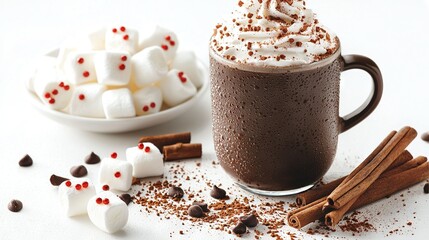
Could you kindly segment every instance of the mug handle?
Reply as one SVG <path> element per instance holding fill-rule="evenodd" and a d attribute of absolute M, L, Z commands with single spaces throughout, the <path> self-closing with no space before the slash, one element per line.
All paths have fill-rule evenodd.
<path fill-rule="evenodd" d="M 383 80 L 381 72 L 376 63 L 370 59 L 364 56 L 358 55 L 346 55 L 342 57 L 343 64 L 342 68 L 342 72 L 353 69 L 359 69 L 365 71 L 370 74 L 372 78 L 373 84 L 371 92 L 369 96 L 365 102 L 358 108 L 354 111 L 344 117 L 340 117 L 340 132 L 342 133 L 350 129 L 362 121 L 372 113 L 378 105 L 381 99 L 383 91 Z"/>

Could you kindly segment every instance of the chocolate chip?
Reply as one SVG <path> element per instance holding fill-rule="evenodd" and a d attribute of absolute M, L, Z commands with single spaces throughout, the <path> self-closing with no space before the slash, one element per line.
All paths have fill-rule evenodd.
<path fill-rule="evenodd" d="M 245 224 L 241 222 L 239 222 L 236 226 L 232 228 L 232 231 L 236 234 L 243 234 L 247 232 L 247 228 Z"/>
<path fill-rule="evenodd" d="M 210 193 L 210 196 L 216 199 L 225 199 L 226 197 L 226 191 L 223 189 L 219 188 L 215 185 L 214 185 Z"/>
<path fill-rule="evenodd" d="M 173 186 L 169 188 L 168 193 L 169 196 L 175 198 L 182 198 L 184 195 L 184 191 L 179 187 Z"/>
<path fill-rule="evenodd" d="M 424 141 L 429 142 L 429 132 L 425 132 L 427 133 L 422 134 L 421 139 Z"/>
<path fill-rule="evenodd" d="M 119 197 L 120 199 L 126 203 L 126 205 L 129 205 L 130 202 L 132 202 L 132 198 L 130 194 L 121 194 Z"/>
<path fill-rule="evenodd" d="M 252 215 L 248 215 L 242 216 L 239 218 L 241 222 L 245 224 L 246 226 L 250 228 L 255 227 L 257 226 L 259 222 L 255 215 L 251 214 Z"/>
<path fill-rule="evenodd" d="M 200 218 L 204 216 L 204 214 L 203 210 L 200 206 L 196 205 L 193 205 L 188 208 L 188 215 L 195 218 Z"/>
<path fill-rule="evenodd" d="M 203 211 L 204 212 L 209 212 L 208 206 L 207 203 L 201 202 L 193 202 L 192 206 L 193 205 L 195 205 L 200 207 Z"/>
<path fill-rule="evenodd" d="M 429 194 L 429 183 L 426 183 L 424 186 L 424 192 L 425 194 Z"/>
<path fill-rule="evenodd" d="M 86 167 L 82 165 L 78 165 L 80 166 L 75 166 L 70 169 L 70 172 L 72 176 L 78 178 L 86 176 L 88 173 Z"/>
<path fill-rule="evenodd" d="M 28 154 L 24 156 L 19 162 L 19 166 L 23 167 L 27 167 L 32 166 L 33 162 L 32 158 L 31 158 Z"/>
<path fill-rule="evenodd" d="M 85 163 L 88 164 L 96 164 L 100 162 L 101 161 L 100 157 L 93 152 L 90 152 L 92 153 L 85 158 Z"/>
<path fill-rule="evenodd" d="M 23 206 L 22 202 L 18 200 L 14 200 L 10 201 L 8 205 L 8 209 L 12 212 L 18 212 L 22 210 Z"/>
<path fill-rule="evenodd" d="M 51 174 L 50 181 L 53 186 L 58 186 L 63 182 L 69 180 L 69 179 L 55 175 L 53 174 L 52 176 Z"/>

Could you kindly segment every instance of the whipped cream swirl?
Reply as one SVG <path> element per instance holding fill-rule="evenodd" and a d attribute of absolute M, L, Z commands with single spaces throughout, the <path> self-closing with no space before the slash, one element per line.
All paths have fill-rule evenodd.
<path fill-rule="evenodd" d="M 222 23 L 217 25 L 211 40 L 211 48 L 220 56 L 228 60 L 234 61 L 238 63 L 249 64 L 257 66 L 267 66 L 280 67 L 307 64 L 318 61 L 334 53 L 338 47 L 338 40 L 335 35 L 326 28 L 320 24 L 312 10 L 307 9 L 303 0 L 240 0 L 236 9 L 232 14 L 232 18 L 228 19 Z"/>

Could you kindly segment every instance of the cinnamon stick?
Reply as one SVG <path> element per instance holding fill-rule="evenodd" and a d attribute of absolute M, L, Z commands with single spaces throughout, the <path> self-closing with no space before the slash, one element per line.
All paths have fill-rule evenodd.
<path fill-rule="evenodd" d="M 140 143 L 147 142 L 153 143 L 160 151 L 162 151 L 164 146 L 172 145 L 178 143 L 190 143 L 191 139 L 191 133 L 189 132 L 184 132 L 182 133 L 177 133 L 160 135 L 152 136 L 146 136 L 142 137 L 139 141 Z"/>
<path fill-rule="evenodd" d="M 365 193 L 358 198 L 354 204 L 350 207 L 349 211 L 351 211 L 361 207 L 379 200 L 392 194 L 412 186 L 429 178 L 429 163 L 425 162 L 419 166 L 397 173 L 378 179 L 367 189 Z M 292 211 L 288 214 L 288 221 L 289 225 L 298 229 L 325 216 L 322 209 L 327 197 L 323 197 L 307 205 Z"/>
<path fill-rule="evenodd" d="M 324 185 L 319 186 L 315 188 L 299 194 L 297 195 L 296 202 L 298 206 L 303 206 L 316 200 L 329 195 L 332 191 L 340 185 L 347 176 L 340 178 Z M 412 154 L 408 151 L 406 150 L 402 152 L 402 153 L 387 170 L 389 170 L 397 167 L 413 159 L 413 158 Z"/>
<path fill-rule="evenodd" d="M 338 187 L 328 196 L 327 200 L 330 206 L 336 209 L 338 209 L 345 205 L 350 201 L 357 198 L 371 186 L 379 177 L 405 149 L 417 135 L 417 133 L 413 128 L 405 127 L 400 130 L 372 160 L 364 166 L 349 180 L 344 180 L 342 184 Z"/>
<path fill-rule="evenodd" d="M 397 168 L 398 170 L 410 168 L 400 172 L 392 171 L 390 172 L 394 173 L 387 177 L 378 180 L 360 197 L 349 202 L 343 207 L 328 213 L 325 217 L 325 224 L 331 228 L 338 224 L 345 214 L 351 210 L 367 204 L 380 199 L 396 192 L 391 189 L 393 188 L 404 189 L 417 183 L 423 181 L 429 177 L 429 164 L 426 157 L 419 157 L 411 164 L 403 164 L 404 168 Z M 410 176 L 405 174 L 409 172 L 414 169 L 412 174 L 416 174 L 416 176 Z"/>
<path fill-rule="evenodd" d="M 183 159 L 196 158 L 200 158 L 202 155 L 202 145 L 200 144 L 185 144 L 179 143 L 174 145 L 164 146 L 163 150 L 164 156 L 164 160 L 166 161 L 170 161 Z"/>

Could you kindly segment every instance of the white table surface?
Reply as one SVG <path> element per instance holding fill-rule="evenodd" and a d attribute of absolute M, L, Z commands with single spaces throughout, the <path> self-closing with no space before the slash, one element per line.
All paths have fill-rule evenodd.
<path fill-rule="evenodd" d="M 207 227 L 182 227 L 180 220 L 158 221 L 157 216 L 148 216 L 139 212 L 140 207 L 135 205 L 130 206 L 131 215 L 128 224 L 124 230 L 114 235 L 105 234 L 93 226 L 87 217 L 67 218 L 61 212 L 55 189 L 50 186 L 48 179 L 52 173 L 68 176 L 68 171 L 71 166 L 83 163 L 83 157 L 92 150 L 104 157 L 114 150 L 123 155 L 126 148 L 134 145 L 139 136 L 184 131 L 192 131 L 193 141 L 203 143 L 202 171 L 206 171 L 207 177 L 215 181 L 226 178 L 222 169 L 211 167 L 211 161 L 215 159 L 211 132 L 210 99 L 208 92 L 202 102 L 186 114 L 171 122 L 141 131 L 122 134 L 96 134 L 72 129 L 46 119 L 32 108 L 25 97 L 25 90 L 18 77 L 22 64 L 60 44 L 70 33 L 77 32 L 84 26 L 95 26 L 115 23 L 138 27 L 149 21 L 174 29 L 178 34 L 182 49 L 193 49 L 204 62 L 208 63 L 207 45 L 214 26 L 236 4 L 236 0 L 166 0 L 160 1 L 138 0 L 117 1 L 93 0 L 56 1 L 52 0 L 26 1 L 22 0 L 0 0 L 0 83 L 0 235 L 0 239 L 212 239 L 232 239 L 236 237 Z M 343 53 L 359 53 L 373 58 L 379 65 L 384 75 L 385 89 L 383 98 L 378 108 L 366 121 L 340 136 L 337 157 L 326 178 L 331 178 L 348 173 L 368 154 L 389 131 L 410 124 L 420 132 L 429 131 L 429 104 L 428 61 L 429 52 L 428 33 L 428 6 L 426 1 L 414 1 L 410 2 L 386 0 L 371 1 L 307 0 L 308 6 L 318 13 L 321 22 L 336 32 L 342 41 Z M 378 230 L 353 236 L 348 232 L 338 231 L 329 235 L 333 238 L 354 239 L 382 239 L 392 229 L 401 228 L 400 234 L 393 234 L 386 239 L 426 239 L 429 232 L 429 195 L 423 195 L 423 183 L 410 189 L 410 193 L 406 193 L 406 207 L 402 208 L 402 202 L 396 202 L 391 198 L 362 209 L 362 215 L 373 217 L 370 221 Z M 346 113 L 357 107 L 366 97 L 369 91 L 369 79 L 364 73 L 354 71 L 343 75 L 341 98 L 341 112 Z M 415 155 L 429 155 L 429 145 L 418 139 L 408 148 Z M 18 214 L 7 211 L 7 203 L 14 198 L 23 200 L 24 210 Z M 36 163 L 29 169 L 20 168 L 16 162 L 28 152 Z M 308 236 L 303 232 L 297 234 L 299 238 L 320 239 L 325 237 L 316 235 Z M 94 179 L 99 166 L 90 166 L 89 177 Z M 186 229 L 186 235 L 178 235 L 178 229 Z M 229 180 L 223 180 L 224 186 L 233 186 Z M 186 162 L 188 168 L 195 166 L 194 162 Z M 401 227 L 411 220 L 414 225 Z M 291 197 L 274 199 L 292 201 Z M 285 226 L 284 231 L 297 232 Z M 251 234 L 244 238 L 254 239 Z M 237 188 L 237 193 L 245 194 Z M 396 214 L 396 208 L 402 209 Z"/>

